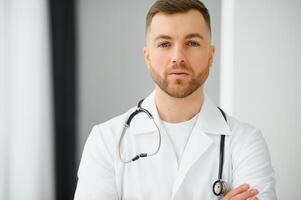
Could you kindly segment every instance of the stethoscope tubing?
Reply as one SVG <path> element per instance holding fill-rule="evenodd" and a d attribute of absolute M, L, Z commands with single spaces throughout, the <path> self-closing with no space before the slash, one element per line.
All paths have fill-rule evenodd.
<path fill-rule="evenodd" d="M 160 130 L 151 113 L 147 110 L 141 107 L 141 105 L 144 99 L 143 99 L 138 102 L 137 108 L 128 118 L 125 123 L 118 143 L 118 152 L 120 161 L 126 164 L 133 162 L 139 159 L 156 155 L 159 151 L 161 147 L 161 134 Z M 156 126 L 159 139 L 158 145 L 155 151 L 151 153 L 142 153 L 138 154 L 132 158 L 127 160 L 122 158 L 121 151 L 121 144 L 124 136 L 127 130 L 130 126 L 132 120 L 138 113 L 144 113 L 152 120 L 154 125 Z M 213 185 L 213 192 L 216 196 L 220 196 L 224 194 L 227 190 L 227 186 L 225 181 L 222 180 L 223 167 L 224 163 L 224 151 L 225 139 L 225 135 L 221 135 L 220 146 L 219 167 L 218 176 L 218 180 L 215 181 Z M 217 107 L 221 112 L 226 122 L 228 121 L 224 112 L 221 108 Z M 220 188 L 219 192 L 215 187 L 216 186 L 220 187 Z"/>
<path fill-rule="evenodd" d="M 137 108 L 129 117 L 124 125 L 121 136 L 118 143 L 118 151 L 119 157 L 121 161 L 122 162 L 126 164 L 137 160 L 140 158 L 148 157 L 156 155 L 159 151 L 161 147 L 161 134 L 160 130 L 151 113 L 147 110 L 141 107 L 141 102 L 142 104 L 143 99 L 140 101 L 139 102 Z M 121 144 L 124 136 L 127 130 L 130 126 L 130 124 L 135 115 L 139 114 L 140 113 L 145 113 L 150 119 L 156 127 L 158 134 L 159 141 L 156 150 L 152 153 L 142 153 L 138 154 L 132 158 L 127 160 L 123 159 L 121 155 Z"/>

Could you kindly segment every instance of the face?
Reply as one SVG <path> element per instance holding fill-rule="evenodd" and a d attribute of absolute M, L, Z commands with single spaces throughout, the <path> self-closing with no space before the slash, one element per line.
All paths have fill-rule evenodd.
<path fill-rule="evenodd" d="M 154 16 L 148 29 L 146 39 L 147 45 L 144 49 L 144 57 L 153 80 L 158 87 L 170 96 L 178 98 L 183 98 L 189 96 L 203 85 L 209 74 L 209 69 L 212 64 L 215 50 L 210 41 L 210 32 L 201 13 L 196 10 L 191 10 L 185 13 L 179 13 L 170 15 L 162 13 L 158 13 Z"/>

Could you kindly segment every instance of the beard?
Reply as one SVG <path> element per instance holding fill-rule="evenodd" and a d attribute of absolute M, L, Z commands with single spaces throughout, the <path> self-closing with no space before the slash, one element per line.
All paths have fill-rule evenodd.
<path fill-rule="evenodd" d="M 150 70 L 151 76 L 153 80 L 160 88 L 162 90 L 170 96 L 172 97 L 179 98 L 184 98 L 192 94 L 193 93 L 203 85 L 207 79 L 209 75 L 209 71 L 210 67 L 209 62 L 205 69 L 197 74 L 189 67 L 186 64 L 182 63 L 181 64 L 177 64 L 173 65 L 170 69 L 168 69 L 163 73 L 163 77 L 153 69 L 153 68 L 150 64 Z M 169 72 L 173 70 L 183 70 L 187 72 L 189 72 L 188 79 L 183 79 L 179 78 L 173 79 L 169 79 Z"/>

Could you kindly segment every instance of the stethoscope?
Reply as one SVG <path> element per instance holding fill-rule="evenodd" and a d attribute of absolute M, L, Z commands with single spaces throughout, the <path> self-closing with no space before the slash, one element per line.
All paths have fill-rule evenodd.
<path fill-rule="evenodd" d="M 161 147 L 161 132 L 152 115 L 149 111 L 141 107 L 141 105 L 144 99 L 141 99 L 137 105 L 137 109 L 129 116 L 124 125 L 121 136 L 120 137 L 118 145 L 118 150 L 120 161 L 126 164 L 133 162 L 139 159 L 156 155 L 159 151 Z M 145 113 L 157 128 L 157 132 L 159 139 L 158 145 L 155 151 L 151 153 L 145 153 L 145 152 L 138 154 L 132 158 L 127 160 L 122 158 L 121 153 L 121 144 L 124 136 L 127 130 L 130 126 L 130 124 L 133 118 L 140 113 Z M 214 195 L 219 196 L 224 195 L 227 191 L 228 187 L 226 183 L 222 178 L 224 159 L 224 151 L 225 135 L 221 135 L 220 146 L 219 167 L 218 178 L 213 184 L 212 188 Z M 227 119 L 225 114 L 223 110 L 218 107 L 223 116 L 227 123 Z"/>

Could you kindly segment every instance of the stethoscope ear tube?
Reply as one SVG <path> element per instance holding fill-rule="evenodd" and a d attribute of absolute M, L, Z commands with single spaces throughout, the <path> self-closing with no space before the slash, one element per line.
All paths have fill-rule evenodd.
<path fill-rule="evenodd" d="M 119 140 L 118 147 L 118 151 L 119 157 L 121 161 L 122 162 L 126 164 L 127 163 L 133 162 L 139 159 L 140 158 L 148 157 L 157 154 L 161 147 L 161 135 L 160 130 L 153 117 L 151 113 L 147 110 L 141 107 L 141 105 L 143 101 L 143 99 L 139 101 L 137 108 L 128 118 L 125 123 Z M 127 160 L 124 160 L 121 155 L 121 144 L 124 136 L 127 130 L 130 126 L 132 120 L 135 116 L 136 115 L 140 113 L 145 113 L 153 122 L 157 129 L 159 142 L 158 141 L 158 146 L 156 150 L 152 153 L 142 153 L 138 154 L 131 159 Z"/>
<path fill-rule="evenodd" d="M 141 112 L 143 112 L 148 115 L 149 118 L 152 119 L 153 119 L 153 117 L 151 113 L 147 110 L 141 107 L 141 103 L 143 102 L 143 99 L 139 101 L 137 108 L 129 117 L 125 124 L 129 127 L 131 122 L 135 115 L 136 115 Z"/>

